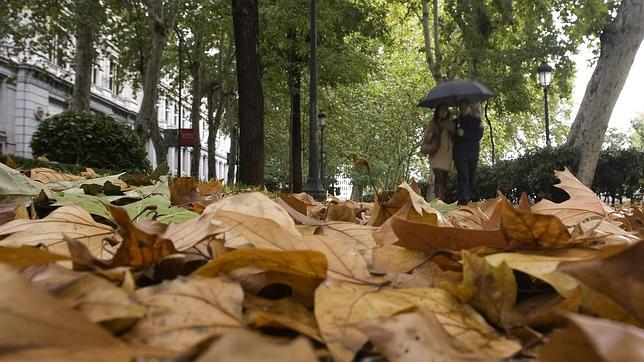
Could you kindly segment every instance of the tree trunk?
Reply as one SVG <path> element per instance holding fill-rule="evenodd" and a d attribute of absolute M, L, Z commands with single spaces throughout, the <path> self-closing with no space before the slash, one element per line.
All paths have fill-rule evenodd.
<path fill-rule="evenodd" d="M 148 13 L 148 27 L 151 42 L 149 53 L 145 60 L 143 80 L 143 97 L 139 113 L 137 117 L 138 133 L 144 141 L 151 137 L 156 154 L 157 163 L 162 163 L 167 161 L 167 152 L 168 146 L 163 138 L 158 125 L 157 110 L 156 105 L 158 98 L 158 86 L 163 55 L 166 45 L 168 36 L 174 25 L 178 8 L 179 0 L 174 0 L 168 1 L 167 7 L 162 1 L 148 0 L 146 6 Z"/>
<path fill-rule="evenodd" d="M 607 25 L 600 36 L 600 56 L 592 76 L 587 86 L 585 94 L 568 137 L 568 145 L 577 148 L 581 155 L 576 177 L 587 186 L 591 186 L 605 133 L 614 107 L 618 99 L 644 35 L 644 0 L 623 0 L 614 20 Z"/>
<path fill-rule="evenodd" d="M 236 124 L 232 129 L 230 137 L 231 141 L 230 146 L 227 162 L 229 167 L 227 177 L 227 183 L 232 184 L 237 183 L 237 174 L 236 169 L 238 158 L 239 134 Z"/>
<path fill-rule="evenodd" d="M 76 3 L 75 14 L 78 20 L 76 28 L 76 40 L 74 69 L 75 77 L 71 100 L 68 108 L 73 111 L 89 111 L 90 107 L 92 76 L 92 67 L 97 54 L 95 45 L 98 32 L 98 26 L 95 22 L 96 17 L 91 17 L 91 11 L 97 11 L 102 7 L 98 0 L 81 0 Z"/>
<path fill-rule="evenodd" d="M 424 46 L 426 61 L 431 74 L 436 83 L 440 83 L 444 81 L 440 73 L 440 65 L 436 59 L 436 62 L 432 53 L 431 38 L 431 33 L 429 23 L 429 7 L 428 0 L 421 0 L 423 13 L 422 14 L 421 22 L 423 29 Z M 438 39 L 438 29 L 435 27 L 434 32 L 435 41 L 439 40 Z M 434 46 L 438 48 L 438 43 L 435 43 Z"/>
<path fill-rule="evenodd" d="M 361 200 L 363 189 L 364 188 L 360 185 L 356 183 L 353 183 L 352 188 L 351 197 L 350 195 L 350 200 L 356 202 L 360 202 Z"/>
<path fill-rule="evenodd" d="M 297 50 L 294 45 L 289 52 L 289 63 L 287 68 L 288 83 L 290 98 L 291 142 L 291 184 L 293 193 L 301 193 L 303 189 L 302 164 L 301 104 L 301 78 L 302 74 L 300 69 L 301 57 L 297 54 Z M 295 45 L 296 41 L 296 36 L 294 31 L 290 31 L 288 37 Z"/>
<path fill-rule="evenodd" d="M 191 163 L 190 174 L 197 179 L 199 178 L 199 168 L 201 156 L 201 137 L 200 133 L 201 119 L 201 108 L 203 95 L 202 78 L 201 64 L 198 59 L 200 56 L 200 46 L 197 44 L 194 58 L 198 58 L 191 63 L 190 68 L 192 79 L 192 84 L 191 89 L 192 97 L 190 118 L 193 131 L 195 135 L 191 157 Z"/>
<path fill-rule="evenodd" d="M 263 99 L 261 83 L 259 44 L 259 37 L 258 0 L 231 0 L 232 4 L 236 52 L 237 78 L 239 98 L 238 100 L 239 106 L 239 181 L 247 185 L 263 185 L 264 148 Z"/>
<path fill-rule="evenodd" d="M 217 134 L 220 126 L 225 104 L 225 97 L 222 91 L 219 92 L 219 101 L 218 99 L 216 110 L 214 109 L 215 105 L 215 95 L 214 90 L 208 94 L 208 124 L 209 128 L 208 143 L 208 179 L 215 179 L 218 177 L 216 171 L 217 164 L 216 157 L 216 146 Z M 213 118 L 213 111 L 216 112 Z M 224 174 L 219 176 L 223 178 Z M 230 162 L 228 167 L 231 167 Z"/>

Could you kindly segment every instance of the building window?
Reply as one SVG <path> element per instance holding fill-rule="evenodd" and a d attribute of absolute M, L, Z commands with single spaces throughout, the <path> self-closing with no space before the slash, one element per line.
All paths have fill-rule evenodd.
<path fill-rule="evenodd" d="M 92 69 L 92 84 L 97 85 L 98 85 L 99 75 L 99 69 L 98 65 L 94 65 Z"/>
<path fill-rule="evenodd" d="M 65 56 L 64 51 L 65 47 L 65 43 L 63 38 L 59 35 L 55 35 L 50 44 L 48 54 L 50 62 L 62 68 L 66 68 Z"/>
<path fill-rule="evenodd" d="M 109 62 L 109 66 L 108 85 L 111 92 L 117 95 L 118 95 L 119 91 L 119 89 L 117 79 L 117 65 L 113 58 L 112 60 L 110 57 Z"/>

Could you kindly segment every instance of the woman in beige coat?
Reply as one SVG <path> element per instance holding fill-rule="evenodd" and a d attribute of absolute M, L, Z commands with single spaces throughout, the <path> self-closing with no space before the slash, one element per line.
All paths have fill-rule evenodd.
<path fill-rule="evenodd" d="M 442 104 L 436 108 L 433 117 L 424 132 L 424 139 L 421 151 L 429 156 L 430 165 L 434 174 L 434 193 L 437 199 L 445 200 L 447 186 L 448 174 L 452 167 L 453 161 L 453 142 L 456 126 L 453 120 L 446 105 Z"/>

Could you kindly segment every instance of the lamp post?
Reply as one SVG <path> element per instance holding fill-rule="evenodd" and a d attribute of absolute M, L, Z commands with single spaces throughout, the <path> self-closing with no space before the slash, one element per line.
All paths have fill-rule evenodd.
<path fill-rule="evenodd" d="M 317 118 L 318 113 L 317 104 L 317 28 L 316 19 L 317 7 L 316 0 L 311 0 L 310 11 L 310 98 L 309 121 L 309 161 L 308 159 L 309 173 L 308 178 L 303 190 L 318 200 L 322 200 L 325 196 L 320 179 L 319 156 L 319 148 L 317 136 Z"/>
<path fill-rule="evenodd" d="M 323 113 L 319 113 L 317 117 L 318 117 L 318 123 L 320 130 L 320 176 L 322 187 L 324 194 L 325 199 L 326 197 L 326 192 L 325 171 L 325 167 L 324 163 L 325 159 L 324 140 L 324 130 L 326 123 L 326 115 Z"/>
<path fill-rule="evenodd" d="M 545 118 L 546 140 L 547 147 L 550 147 L 550 138 L 549 121 L 548 98 L 548 87 L 552 80 L 552 76 L 553 68 L 546 63 L 542 63 L 537 69 L 539 77 L 539 82 L 544 88 L 544 96 Z"/>
<path fill-rule="evenodd" d="M 181 171 L 182 164 L 181 141 L 182 117 L 182 93 L 183 71 L 183 33 L 181 29 L 175 24 L 175 32 L 177 33 L 179 41 L 179 50 L 178 55 L 179 55 L 178 94 L 178 117 L 177 142 L 176 146 L 177 150 L 177 173 L 178 177 L 182 177 L 182 169 Z"/>

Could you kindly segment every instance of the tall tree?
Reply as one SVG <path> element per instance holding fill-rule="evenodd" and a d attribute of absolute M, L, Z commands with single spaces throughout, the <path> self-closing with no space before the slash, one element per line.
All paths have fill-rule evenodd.
<path fill-rule="evenodd" d="M 263 91 L 261 79 L 259 45 L 259 27 L 258 0 L 231 0 L 232 4 L 236 55 L 239 113 L 239 182 L 249 185 L 263 185 L 264 149 Z"/>
<path fill-rule="evenodd" d="M 594 175 L 602 144 L 613 109 L 626 80 L 638 49 L 644 37 L 644 0 L 623 0 L 618 9 L 615 18 L 604 27 L 599 37 L 600 45 L 600 55 L 592 76 L 587 86 L 586 91 L 568 138 L 568 145 L 580 149 L 581 158 L 577 173 L 579 180 L 588 186 L 592 185 Z"/>

